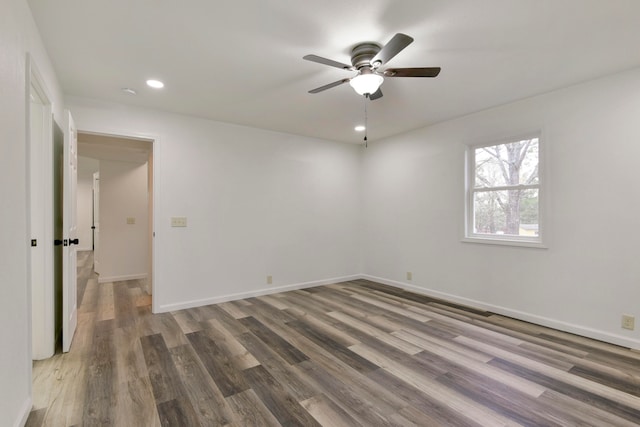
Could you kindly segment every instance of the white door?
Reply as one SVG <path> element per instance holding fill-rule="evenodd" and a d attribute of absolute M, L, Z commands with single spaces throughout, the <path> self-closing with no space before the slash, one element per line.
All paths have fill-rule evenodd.
<path fill-rule="evenodd" d="M 55 329 L 54 307 L 53 250 L 53 237 L 49 226 L 54 223 L 47 221 L 53 213 L 48 204 L 50 195 L 47 191 L 48 184 L 52 190 L 50 174 L 52 175 L 50 148 L 53 144 L 51 131 L 52 127 L 51 107 L 32 80 L 30 91 L 30 139 L 28 143 L 29 163 L 29 218 L 31 244 L 30 253 L 30 273 L 32 305 L 32 356 L 35 361 L 51 357 L 55 351 L 55 335 L 59 330 Z"/>
<path fill-rule="evenodd" d="M 62 312 L 63 316 L 62 329 L 63 352 L 69 351 L 77 323 L 77 258 L 76 249 L 78 244 L 77 233 L 77 204 L 76 200 L 77 188 L 77 131 L 69 111 L 65 109 L 64 142 L 63 183 L 63 290 Z"/>
<path fill-rule="evenodd" d="M 93 237 L 94 263 L 94 270 L 98 275 L 100 272 L 100 237 L 99 239 L 100 231 L 99 208 L 100 189 L 100 185 L 99 172 L 95 172 L 93 175 Z"/>

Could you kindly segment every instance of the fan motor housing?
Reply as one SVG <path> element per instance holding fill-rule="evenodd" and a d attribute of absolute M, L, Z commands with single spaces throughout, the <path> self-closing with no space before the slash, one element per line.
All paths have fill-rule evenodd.
<path fill-rule="evenodd" d="M 358 70 L 364 67 L 372 67 L 371 61 L 377 54 L 381 50 L 381 46 L 377 44 L 373 43 L 364 43 L 356 45 L 352 50 L 351 57 L 352 65 Z"/>

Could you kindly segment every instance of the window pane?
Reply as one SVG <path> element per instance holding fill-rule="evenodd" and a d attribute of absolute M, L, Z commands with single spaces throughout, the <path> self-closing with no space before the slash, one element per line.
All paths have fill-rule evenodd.
<path fill-rule="evenodd" d="M 478 148 L 475 149 L 475 188 L 486 188 L 527 184 L 538 184 L 538 154 L 539 144 L 538 138 L 534 138 L 510 143 Z"/>
<path fill-rule="evenodd" d="M 526 190 L 484 191 L 474 193 L 474 234 L 523 236 L 538 237 L 539 213 L 538 189 L 528 189 Z"/>

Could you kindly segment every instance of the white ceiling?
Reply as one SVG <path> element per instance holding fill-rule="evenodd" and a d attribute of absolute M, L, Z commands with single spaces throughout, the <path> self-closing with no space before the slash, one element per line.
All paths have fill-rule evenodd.
<path fill-rule="evenodd" d="M 369 140 L 374 140 L 630 68 L 640 67 L 640 0 L 322 0 L 253 0 L 231 1 L 120 0 L 98 1 L 64 0 L 28 0 L 34 16 L 65 93 L 164 110 L 255 127 L 346 142 L 360 143 L 363 136 L 352 129 L 364 119 L 364 100 L 346 84 L 312 96 L 306 91 L 354 74 L 342 70 L 302 60 L 305 54 L 315 54 L 349 64 L 350 50 L 357 43 L 370 40 L 384 45 L 397 31 L 410 35 L 416 40 L 389 63 L 391 67 L 442 66 L 442 73 L 435 79 L 386 79 L 382 87 L 384 97 L 369 104 Z M 163 80 L 167 86 L 161 92 L 144 86 L 148 77 Z M 137 90 L 137 97 L 121 92 L 123 86 Z"/>

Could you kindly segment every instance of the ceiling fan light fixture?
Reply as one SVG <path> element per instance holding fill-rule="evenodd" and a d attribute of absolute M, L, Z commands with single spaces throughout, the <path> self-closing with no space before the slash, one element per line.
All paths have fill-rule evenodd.
<path fill-rule="evenodd" d="M 352 87 L 359 95 L 372 94 L 376 92 L 384 81 L 384 79 L 381 75 L 370 73 L 365 74 L 361 74 L 351 79 L 349 83 Z"/>

